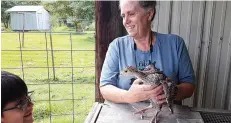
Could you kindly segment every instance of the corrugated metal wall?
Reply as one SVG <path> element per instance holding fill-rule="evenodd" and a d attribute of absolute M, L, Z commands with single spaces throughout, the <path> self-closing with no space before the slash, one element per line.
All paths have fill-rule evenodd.
<path fill-rule="evenodd" d="M 23 18 L 24 20 L 24 30 L 49 30 L 50 26 L 50 18 L 49 13 L 44 9 L 42 9 L 38 12 L 40 13 L 34 12 L 11 12 L 11 26 L 12 30 L 22 30 L 23 28 Z"/>
<path fill-rule="evenodd" d="M 35 30 L 37 29 L 36 20 L 36 13 L 34 12 L 11 12 L 11 26 L 12 30 L 22 30 L 23 28 L 23 18 L 24 20 L 24 26 L 25 24 L 24 30 Z"/>
<path fill-rule="evenodd" d="M 184 104 L 191 106 L 210 108 L 227 109 L 231 110 L 231 43 L 231 1 L 184 1 L 157 1 L 157 12 L 154 20 L 152 29 L 159 32 L 164 33 L 170 33 L 180 35 L 184 39 L 190 55 L 193 65 L 194 70 L 197 78 L 197 89 L 193 97 L 189 99 L 184 100 Z"/>
<path fill-rule="evenodd" d="M 49 23 L 50 19 L 50 16 L 48 12 L 44 9 L 41 9 L 36 12 L 37 20 L 37 26 L 39 30 L 49 30 L 50 26 L 50 21 Z"/>

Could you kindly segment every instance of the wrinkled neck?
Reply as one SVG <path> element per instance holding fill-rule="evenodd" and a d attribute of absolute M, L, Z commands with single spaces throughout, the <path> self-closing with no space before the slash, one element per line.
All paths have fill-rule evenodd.
<path fill-rule="evenodd" d="M 155 37 L 152 33 L 152 32 L 148 33 L 146 33 L 148 34 L 143 36 L 143 37 L 138 38 L 134 38 L 134 40 L 136 47 L 137 48 L 142 51 L 149 51 L 153 45 L 155 40 Z"/>

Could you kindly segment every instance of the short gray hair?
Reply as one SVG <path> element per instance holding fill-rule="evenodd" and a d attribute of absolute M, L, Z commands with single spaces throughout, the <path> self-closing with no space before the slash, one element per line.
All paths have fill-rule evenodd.
<path fill-rule="evenodd" d="M 154 0 L 152 1 L 138 1 L 139 5 L 147 11 L 149 9 L 154 9 L 154 14 L 152 18 L 152 22 L 154 18 L 156 13 L 156 1 Z M 120 0 L 119 1 L 119 10 L 120 8 Z"/>
<path fill-rule="evenodd" d="M 149 9 L 154 9 L 154 14 L 152 18 L 152 21 L 154 19 L 156 12 L 156 7 L 155 9 L 156 5 L 156 1 L 138 1 L 138 2 L 142 8 L 143 8 L 147 11 Z"/>

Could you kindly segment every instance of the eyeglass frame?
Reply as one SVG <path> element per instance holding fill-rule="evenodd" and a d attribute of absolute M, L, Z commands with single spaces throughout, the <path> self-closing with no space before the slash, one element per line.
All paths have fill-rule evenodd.
<path fill-rule="evenodd" d="M 4 109 L 3 109 L 2 113 L 3 112 L 15 109 L 21 109 L 22 111 L 26 111 L 25 110 L 29 103 L 32 103 L 31 99 L 31 95 L 32 95 L 34 91 L 29 91 L 28 94 L 30 96 L 26 96 L 26 99 L 21 102 L 20 101 L 17 105 L 16 103 L 16 106 L 10 108 Z"/>

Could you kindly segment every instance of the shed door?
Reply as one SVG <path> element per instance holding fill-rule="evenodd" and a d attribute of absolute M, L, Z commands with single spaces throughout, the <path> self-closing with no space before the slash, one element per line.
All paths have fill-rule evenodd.
<path fill-rule="evenodd" d="M 43 20 L 42 13 L 38 13 L 38 17 L 37 15 L 38 19 L 38 29 L 41 30 L 43 29 Z"/>

